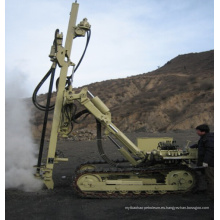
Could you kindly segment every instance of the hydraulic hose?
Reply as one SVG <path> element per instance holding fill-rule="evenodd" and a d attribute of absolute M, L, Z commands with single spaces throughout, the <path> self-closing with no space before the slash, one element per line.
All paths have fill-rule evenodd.
<path fill-rule="evenodd" d="M 117 163 L 116 163 L 109 158 L 108 157 L 105 153 L 103 147 L 102 142 L 101 127 L 101 123 L 97 120 L 96 119 L 97 129 L 97 141 L 98 149 L 99 153 L 103 160 L 109 164 L 110 166 L 120 168 L 131 168 L 131 166 L 127 165 L 121 165 Z M 150 166 L 151 164 L 151 162 L 146 161 L 147 157 L 146 157 L 144 161 L 141 163 L 135 166 L 136 167 L 143 167 Z M 111 141 L 111 138 L 110 139 Z"/>
<path fill-rule="evenodd" d="M 50 107 L 50 102 L 52 91 L 53 84 L 55 73 L 55 71 L 56 65 L 55 68 L 51 68 L 51 76 L 50 83 L 48 91 L 47 102 L 45 107 L 45 111 L 43 127 L 41 136 L 41 140 L 40 145 L 38 158 L 37 169 L 38 173 L 40 171 L 42 156 L 43 152 L 44 142 L 46 132 L 46 128 L 48 119 L 48 115 Z"/>
<path fill-rule="evenodd" d="M 56 66 L 56 64 L 54 68 L 54 62 L 51 67 L 44 77 L 43 78 L 39 83 L 35 89 L 33 94 L 32 97 L 32 101 L 33 103 L 36 107 L 37 108 L 42 111 L 46 111 L 46 108 L 48 108 L 48 112 L 49 111 L 53 110 L 55 105 L 49 106 L 47 107 L 42 105 L 38 103 L 37 98 L 37 94 L 39 90 L 44 83 L 50 75 L 55 73 Z M 57 29 L 56 28 L 55 33 L 53 44 L 55 47 L 55 52 L 57 52 L 57 34 L 59 33 L 59 29 Z M 51 91 L 52 93 L 52 88 Z"/>
<path fill-rule="evenodd" d="M 35 89 L 33 94 L 32 97 L 32 101 L 33 103 L 36 107 L 37 108 L 42 111 L 46 111 L 46 106 L 39 104 L 37 100 L 37 94 L 39 90 L 44 83 L 47 79 L 52 73 L 53 72 L 55 72 L 55 68 L 53 68 L 53 65 L 52 65 L 48 72 L 46 74 L 40 82 Z M 52 105 L 48 107 L 49 112 L 50 111 L 54 109 L 54 105 Z"/>
<path fill-rule="evenodd" d="M 86 52 L 90 39 L 91 35 L 91 29 L 87 31 L 87 39 L 85 47 L 80 59 L 77 64 L 75 68 L 74 69 L 74 74 L 76 72 L 82 61 Z"/>
<path fill-rule="evenodd" d="M 82 61 L 87 50 L 87 48 L 89 44 L 91 36 L 91 29 L 86 32 L 87 34 L 87 38 L 85 47 L 83 52 L 80 58 L 80 59 L 77 64 L 73 71 L 73 73 L 69 76 L 67 76 L 66 81 L 66 88 L 71 85 L 73 81 L 73 77 L 75 73 L 79 67 Z M 60 78 L 57 78 L 56 83 L 56 89 L 58 89 L 59 79 Z"/>

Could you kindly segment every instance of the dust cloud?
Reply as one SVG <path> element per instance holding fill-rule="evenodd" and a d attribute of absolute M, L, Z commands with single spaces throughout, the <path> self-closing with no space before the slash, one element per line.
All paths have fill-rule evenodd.
<path fill-rule="evenodd" d="M 19 77 L 15 77 L 13 81 L 7 82 L 6 80 L 6 84 L 5 123 L 5 188 L 16 188 L 25 191 L 36 191 L 42 188 L 42 182 L 34 177 L 34 173 L 36 169 L 32 166 L 37 164 L 37 159 L 38 147 L 34 143 L 32 139 L 31 128 L 29 122 L 31 115 L 26 102 L 24 98 L 25 94 L 25 89 L 20 86 L 25 84 L 19 82 L 23 78 L 21 74 Z"/>

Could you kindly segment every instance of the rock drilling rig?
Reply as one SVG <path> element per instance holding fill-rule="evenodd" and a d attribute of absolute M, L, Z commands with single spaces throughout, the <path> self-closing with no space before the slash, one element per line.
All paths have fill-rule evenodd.
<path fill-rule="evenodd" d="M 102 159 L 98 161 L 89 162 L 79 165 L 75 172 L 75 179 L 73 183 L 73 187 L 78 194 L 83 197 L 135 197 L 146 196 L 152 194 L 179 193 L 187 192 L 194 189 L 196 185 L 196 176 L 195 165 L 197 161 L 197 149 L 188 147 L 184 150 L 180 149 L 173 140 L 173 138 L 139 138 L 136 145 L 112 122 L 110 109 L 96 96 L 86 87 L 77 93 L 72 86 L 73 76 L 81 62 L 88 46 L 91 34 L 91 26 L 85 17 L 77 26 L 76 22 L 79 4 L 75 2 L 72 5 L 67 33 L 66 37 L 65 46 L 62 46 L 63 34 L 56 30 L 52 47 L 49 55 L 52 65 L 50 69 L 40 82 L 34 91 L 32 99 L 35 106 L 40 110 L 45 112 L 37 166 L 35 177 L 41 179 L 49 190 L 54 188 L 53 175 L 53 171 L 55 163 L 68 161 L 68 158 L 59 157 L 56 150 L 58 135 L 67 136 L 72 129 L 72 125 L 80 117 L 85 114 L 90 114 L 94 116 L 97 126 L 97 140 L 98 150 Z M 87 36 L 86 45 L 79 63 L 76 66 L 70 59 L 73 40 L 83 36 Z M 102 144 L 102 128 L 104 128 L 104 133 L 112 142 L 123 156 L 125 160 L 111 160 L 105 153 Z M 52 127 L 47 155 L 46 163 L 42 164 L 42 157 L 48 114 L 50 110 L 54 110 Z M 46 105 L 44 106 L 38 103 L 37 98 L 37 94 L 40 88 L 50 75 L 50 81 Z M 57 65 L 60 67 L 60 75 L 57 81 L 57 93 L 55 105 L 51 105 L 50 101 L 54 80 L 54 76 Z M 76 102 L 85 107 L 83 111 L 76 112 Z M 72 68 L 72 74 L 67 76 L 68 68 Z"/>

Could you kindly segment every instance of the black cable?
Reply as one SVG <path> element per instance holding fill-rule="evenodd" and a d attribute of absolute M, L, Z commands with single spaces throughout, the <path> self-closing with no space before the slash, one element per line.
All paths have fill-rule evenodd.
<path fill-rule="evenodd" d="M 40 171 L 42 156 L 43 152 L 44 142 L 46 132 L 46 128 L 48 119 L 48 115 L 50 106 L 50 102 L 52 90 L 53 84 L 55 73 L 55 68 L 52 68 L 50 83 L 48 91 L 47 101 L 45 109 L 45 113 L 44 118 L 43 127 L 41 136 L 41 140 L 40 145 L 38 157 L 37 169 L 38 173 Z"/>
<path fill-rule="evenodd" d="M 116 163 L 109 158 L 108 157 L 105 153 L 103 147 L 102 143 L 101 126 L 101 122 L 99 122 L 96 118 L 97 130 L 97 141 L 98 149 L 99 153 L 103 160 L 109 164 L 111 166 L 119 168 L 131 168 L 132 166 L 133 165 L 127 166 L 129 165 L 120 165 L 117 163 Z M 139 164 L 133 167 L 144 167 L 152 165 L 152 162 L 151 161 L 147 161 L 147 156 L 146 154 L 146 158 Z"/>
<path fill-rule="evenodd" d="M 43 78 L 40 82 L 35 89 L 33 94 L 32 97 L 32 101 L 33 103 L 39 110 L 44 111 L 46 110 L 46 107 L 38 103 L 37 98 L 37 94 L 39 90 L 44 83 L 47 79 L 51 73 L 52 71 L 52 66 L 50 69 Z M 85 47 L 80 59 L 77 64 L 72 75 L 71 73 L 71 76 L 67 76 L 66 84 L 66 88 L 71 85 L 71 80 L 73 76 L 73 75 L 77 70 L 81 63 L 87 50 L 88 45 L 90 40 L 91 34 L 91 30 L 89 30 L 85 33 L 87 33 L 87 39 Z M 55 47 L 55 52 L 57 52 L 57 34 L 59 33 L 59 29 L 56 29 L 55 34 L 54 41 L 53 43 Z M 51 105 L 53 106 L 49 106 L 49 111 L 53 110 L 55 105 Z M 56 82 L 56 89 L 58 89 L 59 79 L 59 77 Z"/>
<path fill-rule="evenodd" d="M 91 113 L 87 110 L 86 109 L 81 111 L 76 114 L 77 108 L 76 104 L 72 103 L 71 104 L 67 104 L 62 107 L 61 113 L 62 117 L 61 121 L 63 122 L 64 120 L 64 115 L 67 120 L 67 123 L 71 125 L 71 128 L 68 134 L 66 135 L 68 135 L 72 132 L 73 128 L 73 123 L 75 123 L 79 124 L 83 122 L 88 116 Z M 83 115 L 86 114 L 83 118 L 84 119 L 78 120 L 76 119 L 80 118 Z"/>
<path fill-rule="evenodd" d="M 66 135 L 68 135 L 72 132 L 73 128 L 73 126 L 72 117 L 76 114 L 77 108 L 77 106 L 74 103 L 68 104 L 62 107 L 61 114 L 62 117 L 61 121 L 64 121 L 64 115 L 68 121 L 66 122 L 71 125 L 71 128 L 68 134 Z"/>
<path fill-rule="evenodd" d="M 33 103 L 36 107 L 37 108 L 42 111 L 45 111 L 46 110 L 46 106 L 44 106 L 38 103 L 37 98 L 37 94 L 39 90 L 44 83 L 51 74 L 55 68 L 51 67 L 54 65 L 52 65 L 48 72 L 46 74 L 37 86 L 34 91 L 34 92 L 32 96 L 32 101 Z M 52 106 L 49 106 L 49 111 L 50 111 L 54 109 L 54 105 L 50 105 Z"/>
<path fill-rule="evenodd" d="M 46 111 L 46 106 L 44 106 L 38 103 L 37 98 L 37 94 L 39 90 L 44 83 L 47 79 L 52 73 L 53 71 L 55 72 L 56 65 L 54 69 L 53 67 L 53 63 L 51 67 L 49 70 L 43 78 L 39 83 L 35 89 L 33 94 L 32 97 L 32 101 L 33 103 L 36 107 L 37 108 L 42 111 Z M 59 33 L 59 29 L 56 29 L 53 43 L 55 47 L 55 54 L 57 51 L 57 34 Z M 49 111 L 53 110 L 55 105 L 52 105 L 48 107 L 48 111 Z"/>
<path fill-rule="evenodd" d="M 107 162 L 110 166 L 120 168 L 130 168 L 133 166 L 129 165 L 121 165 L 117 163 L 116 163 L 109 158 L 108 157 L 105 153 L 103 148 L 102 141 L 101 128 L 101 124 L 96 118 L 97 130 L 97 140 L 98 150 L 100 155 L 105 162 Z"/>
<path fill-rule="evenodd" d="M 80 59 L 77 64 L 75 68 L 74 69 L 74 74 L 76 72 L 82 61 L 86 52 L 90 39 L 91 35 L 91 30 L 88 30 L 87 33 L 87 39 L 85 47 Z M 72 75 L 71 76 L 72 78 Z"/>
<path fill-rule="evenodd" d="M 91 34 L 91 30 L 89 30 L 85 33 L 87 33 L 87 38 L 85 47 L 80 59 L 77 64 L 75 68 L 74 69 L 73 73 L 69 76 L 67 76 L 66 81 L 66 89 L 70 86 L 73 79 L 73 75 L 77 70 L 81 63 L 87 50 L 88 45 L 89 45 Z M 58 91 L 59 80 L 59 76 L 56 81 L 56 88 Z"/>
<path fill-rule="evenodd" d="M 90 116 L 90 112 L 86 109 L 84 110 L 83 110 L 79 112 L 75 115 L 74 116 L 73 118 L 72 116 L 72 121 L 78 124 L 82 123 L 88 116 L 89 114 Z M 76 119 L 80 118 L 83 114 L 86 114 L 83 119 L 79 120 Z"/>

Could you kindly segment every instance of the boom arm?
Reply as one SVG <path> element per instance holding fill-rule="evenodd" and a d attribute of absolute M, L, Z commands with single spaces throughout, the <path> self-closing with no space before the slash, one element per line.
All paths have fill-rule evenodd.
<path fill-rule="evenodd" d="M 105 131 L 106 134 L 113 134 L 131 153 L 141 159 L 145 159 L 145 154 L 132 142 L 112 123 L 111 118 L 111 114 L 109 109 L 97 96 L 95 97 L 90 93 L 86 87 L 82 89 L 80 93 L 76 94 L 75 94 L 73 89 L 71 87 L 70 89 L 65 91 L 64 96 L 64 105 L 72 103 L 76 100 L 82 105 L 106 128 Z M 134 159 L 129 152 L 125 150 L 125 148 L 118 145 L 120 153 L 133 165 L 135 166 L 136 165 L 140 162 L 142 162 L 142 160 L 138 161 L 134 160 Z M 89 98 L 87 94 L 91 95 L 91 99 Z"/>

